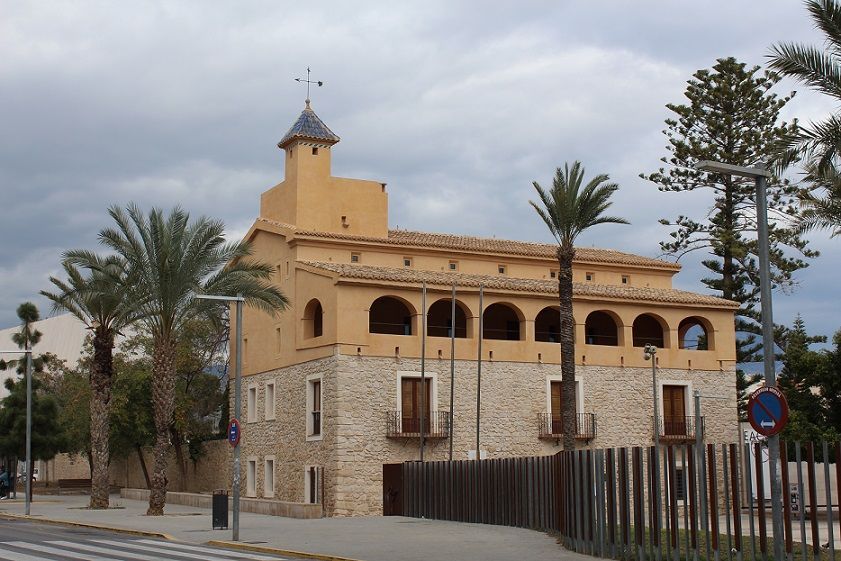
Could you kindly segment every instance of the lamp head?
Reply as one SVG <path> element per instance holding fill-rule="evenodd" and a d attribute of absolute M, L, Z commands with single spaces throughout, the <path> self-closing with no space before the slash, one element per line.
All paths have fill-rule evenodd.
<path fill-rule="evenodd" d="M 656 353 L 657 349 L 654 345 L 648 344 L 646 344 L 644 348 L 644 356 L 645 360 L 652 360 L 652 359 Z"/>

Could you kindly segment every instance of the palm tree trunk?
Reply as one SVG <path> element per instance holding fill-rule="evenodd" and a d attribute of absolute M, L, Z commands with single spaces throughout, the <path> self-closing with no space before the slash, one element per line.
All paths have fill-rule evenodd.
<path fill-rule="evenodd" d="M 170 427 L 173 419 L 174 409 L 175 374 L 175 342 L 169 339 L 155 341 L 152 378 L 152 395 L 154 411 L 155 439 L 153 452 L 154 458 L 149 503 L 147 515 L 152 516 L 161 516 L 165 505 L 168 480 L 167 476 L 168 458 L 170 447 Z"/>
<path fill-rule="evenodd" d="M 107 509 L 109 505 L 109 453 L 110 403 L 111 395 L 113 336 L 97 334 L 93 340 L 94 354 L 90 372 L 91 395 L 90 406 L 91 464 L 91 486 L 90 509 Z"/>
<path fill-rule="evenodd" d="M 565 451 L 575 450 L 576 421 L 575 378 L 575 350 L 574 346 L 575 324 L 573 313 L 572 296 L 573 291 L 572 274 L 572 266 L 575 253 L 574 247 L 559 246 L 557 255 L 559 266 L 558 282 L 559 290 L 560 324 L 562 388 L 561 404 L 563 429 L 563 446 Z"/>

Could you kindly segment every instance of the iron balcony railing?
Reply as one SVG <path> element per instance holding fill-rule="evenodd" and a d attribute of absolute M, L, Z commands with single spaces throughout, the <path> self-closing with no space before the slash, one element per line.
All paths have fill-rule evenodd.
<path fill-rule="evenodd" d="M 386 419 L 386 436 L 392 438 L 419 438 L 421 431 L 421 421 L 418 416 L 406 415 L 399 411 L 388 411 Z M 449 412 L 443 411 L 432 411 L 429 416 L 424 418 L 423 429 L 424 438 L 445 438 L 449 436 L 450 432 L 450 416 Z"/>
<path fill-rule="evenodd" d="M 693 440 L 696 436 L 695 418 L 692 416 L 666 416 L 664 417 L 659 417 L 659 435 L 661 439 L 668 440 Z M 704 417 L 701 417 L 701 424 L 700 429 L 703 436 L 704 430 Z"/>
<path fill-rule="evenodd" d="M 562 419 L 549 413 L 539 414 L 539 438 L 554 439 L 558 439 L 563 437 L 563 423 Z M 576 424 L 575 439 L 590 440 L 595 438 L 597 430 L 596 417 L 594 413 L 578 413 L 576 416 Z"/>
<path fill-rule="evenodd" d="M 311 411 L 312 419 L 312 429 L 311 436 L 319 436 L 321 433 L 321 411 Z"/>

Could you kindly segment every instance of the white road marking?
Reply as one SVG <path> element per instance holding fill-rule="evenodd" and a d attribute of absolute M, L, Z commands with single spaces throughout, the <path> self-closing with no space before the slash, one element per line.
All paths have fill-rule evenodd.
<path fill-rule="evenodd" d="M 0 559 L 11 561 L 51 561 L 51 559 L 46 557 L 34 556 L 28 555 L 17 551 L 11 552 L 0 547 Z"/>
<path fill-rule="evenodd" d="M 185 544 L 181 544 L 170 542 L 163 542 L 147 539 L 133 540 L 139 543 L 145 543 L 167 548 L 171 548 L 177 550 L 181 550 L 205 552 L 209 554 L 223 555 L 230 558 L 245 559 L 256 561 L 274 560 L 281 561 L 286 561 L 285 558 L 270 554 L 261 555 L 249 554 L 223 549 L 212 549 L 204 547 Z"/>
<path fill-rule="evenodd" d="M 113 558 L 107 557 L 102 557 L 80 552 L 65 550 L 29 542 L 17 541 L 12 542 L 4 542 L 4 543 L 15 547 L 51 554 L 64 556 L 69 558 L 82 560 L 85 561 L 89 560 L 94 561 L 108 561 Z M 45 542 L 49 544 L 54 542 Z"/>
<path fill-rule="evenodd" d="M 140 561 L 160 561 L 160 556 L 155 556 L 141 555 L 125 551 L 115 550 L 111 548 L 107 548 L 88 545 L 88 544 L 65 541 L 50 541 L 49 543 L 66 547 L 103 554 L 122 557 L 128 559 L 134 559 Z"/>

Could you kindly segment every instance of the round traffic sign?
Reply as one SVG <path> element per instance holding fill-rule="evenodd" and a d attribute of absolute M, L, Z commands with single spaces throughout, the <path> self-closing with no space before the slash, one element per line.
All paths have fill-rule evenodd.
<path fill-rule="evenodd" d="M 765 386 L 756 390 L 750 395 L 747 406 L 748 420 L 755 431 L 764 436 L 772 436 L 781 432 L 788 421 L 789 411 L 788 405 L 784 395 L 777 387 L 769 387 Z"/>
<path fill-rule="evenodd" d="M 227 435 L 227 439 L 229 443 L 232 447 L 236 447 L 239 443 L 241 434 L 240 425 L 238 419 L 234 418 L 230 422 L 228 428 Z"/>

